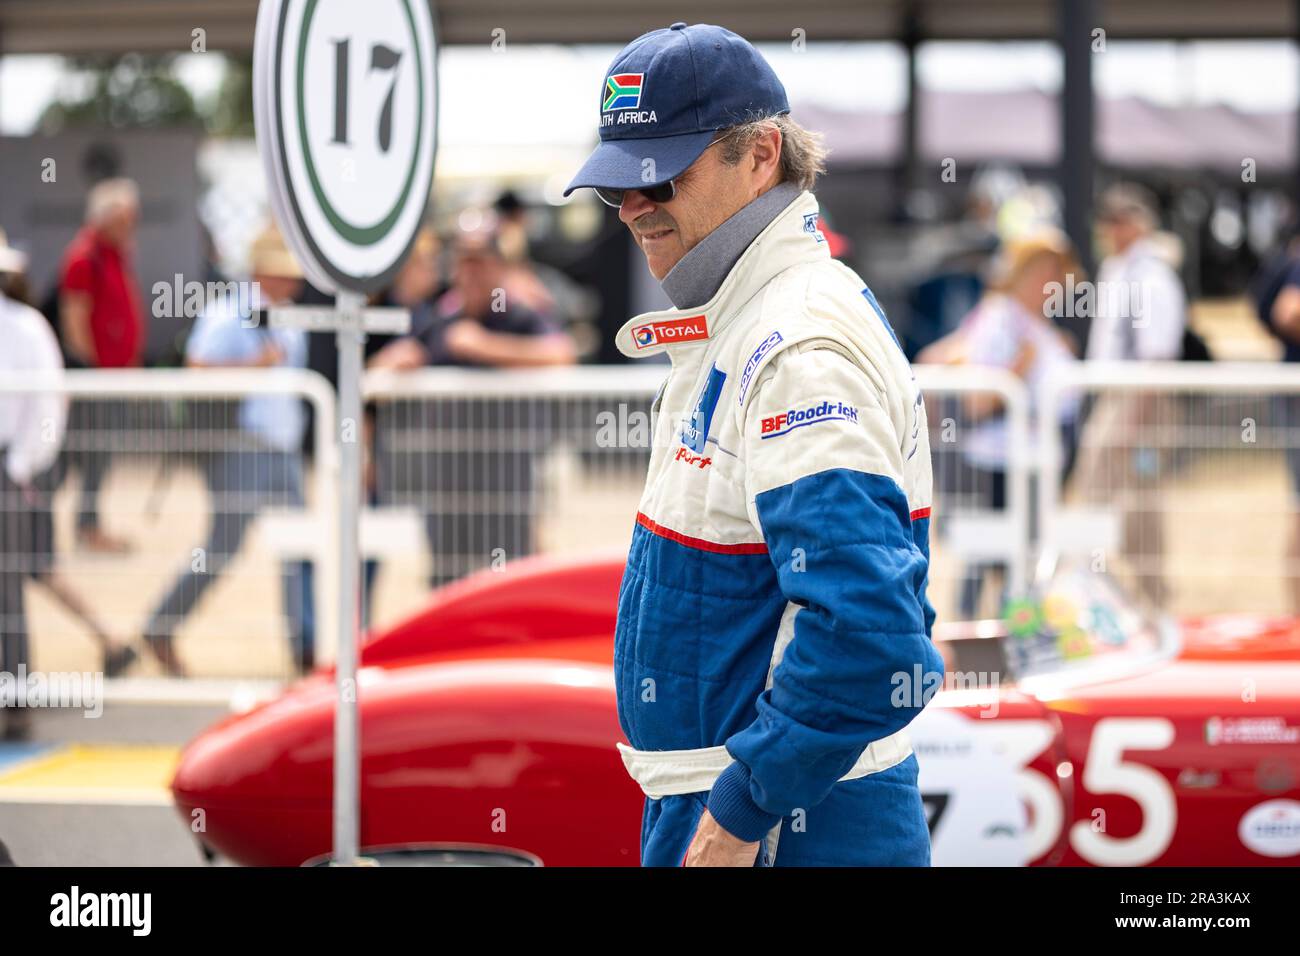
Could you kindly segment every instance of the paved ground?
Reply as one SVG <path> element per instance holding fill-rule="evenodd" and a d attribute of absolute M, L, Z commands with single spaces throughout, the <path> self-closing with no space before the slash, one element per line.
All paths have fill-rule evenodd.
<path fill-rule="evenodd" d="M 132 543 L 131 554 L 107 556 L 79 550 L 72 534 L 79 479 L 74 475 L 55 496 L 56 566 L 60 576 L 93 610 L 113 639 L 140 644 L 141 630 L 178 569 L 205 540 L 209 497 L 196 471 L 181 466 L 173 471 L 160 492 L 155 488 L 156 466 L 149 460 L 125 458 L 111 469 L 100 497 L 106 529 Z M 191 674 L 202 677 L 289 679 L 291 666 L 280 592 L 281 567 L 268 546 L 272 526 L 259 519 L 253 523 L 240 551 L 175 633 L 178 651 Z M 637 476 L 586 473 L 569 458 L 558 454 L 546 462 L 544 477 L 550 507 L 537 519 L 537 548 L 548 553 L 590 553 L 628 544 L 642 480 Z M 33 667 L 47 671 L 82 671 L 100 668 L 100 653 L 88 628 L 39 585 L 27 584 Z M 382 560 L 373 595 L 372 621 L 376 626 L 397 621 L 422 606 L 428 595 L 428 559 L 421 527 L 408 529 L 416 550 Z M 152 655 L 144 652 L 130 674 L 153 677 L 162 673 Z M 318 632 L 318 661 L 333 659 L 333 636 Z"/>
<path fill-rule="evenodd" d="M 208 705 L 107 704 L 101 717 L 89 720 L 78 711 L 43 710 L 35 712 L 31 741 L 19 744 L 0 742 L 0 836 L 18 865 L 123 866 L 151 865 L 197 866 L 205 863 L 187 828 L 172 809 L 168 784 L 182 745 L 202 729 L 228 712 L 228 708 Z"/>

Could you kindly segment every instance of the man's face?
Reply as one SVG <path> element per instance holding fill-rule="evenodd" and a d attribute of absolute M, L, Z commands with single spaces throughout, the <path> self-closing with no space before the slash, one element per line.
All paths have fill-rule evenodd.
<path fill-rule="evenodd" d="M 626 191 L 618 216 L 628 227 L 646 257 L 650 271 L 655 278 L 662 280 L 682 257 L 723 222 L 750 202 L 762 189 L 756 189 L 752 155 L 747 155 L 733 167 L 721 162 L 719 146 L 709 148 L 675 181 L 676 191 L 673 199 L 665 203 L 655 203 L 638 190 Z"/>
<path fill-rule="evenodd" d="M 406 304 L 417 304 L 429 297 L 437 288 L 440 276 L 438 267 L 437 248 L 434 244 L 420 245 L 418 243 L 394 279 L 394 295 L 397 300 Z"/>
<path fill-rule="evenodd" d="M 116 247 L 123 247 L 129 244 L 135 233 L 138 220 L 138 208 L 131 204 L 122 204 L 113 209 L 105 218 L 100 228 L 101 234 L 108 243 Z"/>
<path fill-rule="evenodd" d="M 278 304 L 293 301 L 302 289 L 302 280 L 292 277 L 258 274 L 253 277 L 263 297 L 270 302 Z"/>
<path fill-rule="evenodd" d="M 1141 223 L 1134 217 L 1120 214 L 1101 217 L 1099 221 L 1103 242 L 1107 250 L 1114 253 L 1122 252 L 1141 236 L 1143 231 Z"/>
<path fill-rule="evenodd" d="M 481 318 L 487 312 L 495 292 L 504 282 L 504 266 L 499 256 L 487 249 L 470 246 L 457 251 L 454 268 L 454 284 L 462 296 L 468 314 Z"/>

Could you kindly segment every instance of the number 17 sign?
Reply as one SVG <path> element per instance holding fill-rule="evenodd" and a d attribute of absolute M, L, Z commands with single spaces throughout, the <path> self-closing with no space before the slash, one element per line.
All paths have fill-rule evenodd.
<path fill-rule="evenodd" d="M 407 254 L 420 225 L 431 188 L 436 141 L 436 41 L 427 0 L 261 0 L 254 54 L 255 122 L 275 216 L 310 280 L 324 291 L 372 292 L 387 285 Z"/>

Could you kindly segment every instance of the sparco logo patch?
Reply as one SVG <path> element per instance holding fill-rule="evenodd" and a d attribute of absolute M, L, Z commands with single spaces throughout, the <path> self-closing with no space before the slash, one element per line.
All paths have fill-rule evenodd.
<path fill-rule="evenodd" d="M 761 422 L 761 438 L 766 439 L 786 434 L 796 428 L 828 421 L 837 420 L 858 422 L 858 410 L 853 406 L 840 402 L 826 401 L 818 405 L 802 409 L 793 409 L 775 416 L 763 418 Z"/>
<path fill-rule="evenodd" d="M 642 349 L 661 344 L 672 344 L 678 342 L 708 339 L 706 315 L 688 317 L 649 323 L 632 328 L 631 332 L 636 348 Z"/>
<path fill-rule="evenodd" d="M 774 346 L 784 340 L 780 332 L 773 332 L 757 347 L 744 366 L 739 386 L 738 404 L 743 405 L 752 376 L 763 358 Z"/>

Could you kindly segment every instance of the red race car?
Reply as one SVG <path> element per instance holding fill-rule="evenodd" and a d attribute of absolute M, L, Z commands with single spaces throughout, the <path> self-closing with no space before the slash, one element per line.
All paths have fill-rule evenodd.
<path fill-rule="evenodd" d="M 937 865 L 1294 865 L 1300 861 L 1300 630 L 1293 621 L 1230 617 L 1172 622 L 1138 609 L 1102 574 L 1067 569 L 1056 572 L 1035 601 L 1011 607 L 1006 620 L 956 626 L 936 635 L 949 667 L 942 689 L 921 674 L 897 676 L 896 693 L 935 695 L 911 728 Z M 575 561 L 533 559 L 466 579 L 436 592 L 422 613 L 367 638 L 358 673 L 362 744 L 361 845 L 455 844 L 520 851 L 548 865 L 636 865 L 643 794 L 621 766 L 611 659 L 621 558 Z M 187 746 L 173 781 L 174 800 L 188 826 L 202 809 L 204 850 L 244 864 L 296 865 L 331 849 L 334 676 L 322 670 L 254 711 L 222 721 Z"/>

